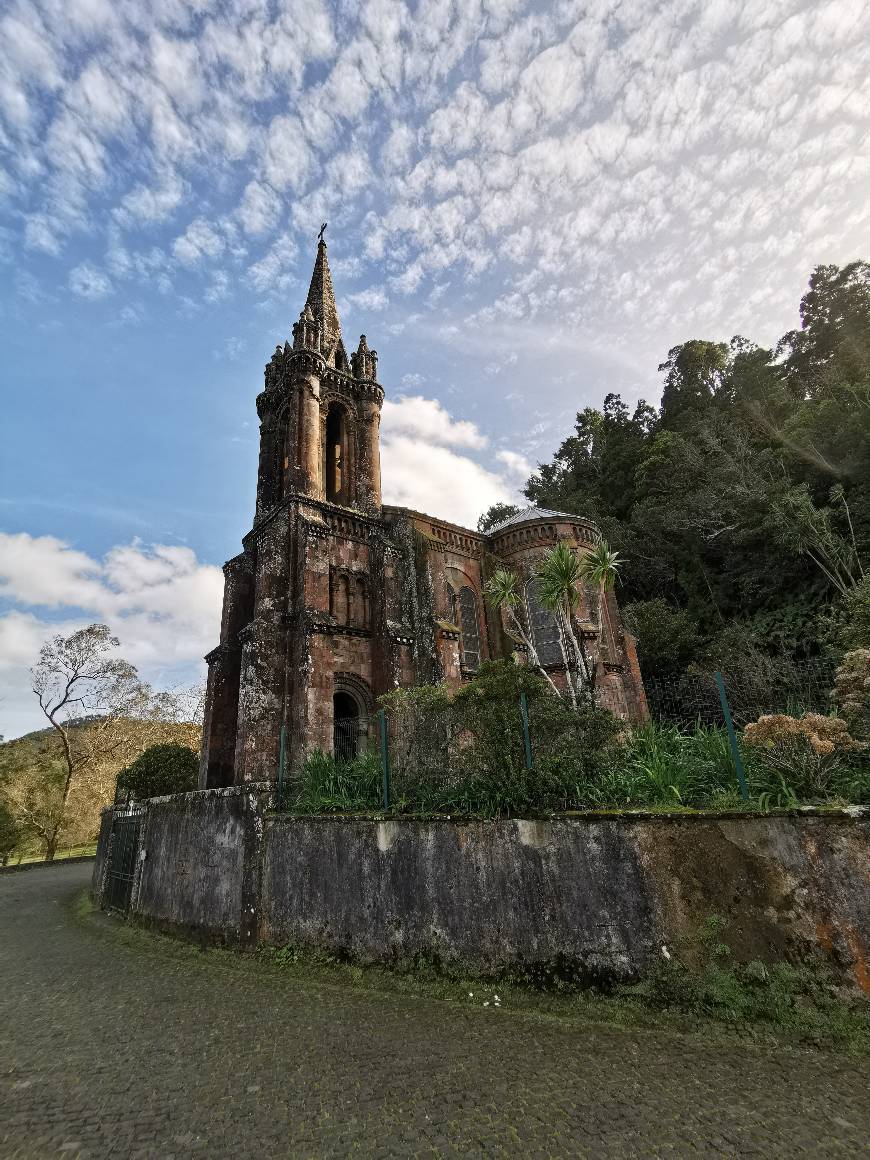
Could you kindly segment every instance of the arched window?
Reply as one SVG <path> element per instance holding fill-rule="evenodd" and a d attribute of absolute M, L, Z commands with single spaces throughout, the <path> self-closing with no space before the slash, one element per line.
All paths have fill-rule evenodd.
<path fill-rule="evenodd" d="M 481 658 L 480 651 L 480 638 L 477 602 L 474 591 L 468 586 L 463 586 L 460 590 L 457 600 L 459 626 L 461 630 L 461 637 L 463 668 L 470 672 L 476 672 L 480 665 Z"/>
<path fill-rule="evenodd" d="M 368 627 L 368 595 L 365 581 L 363 577 L 357 576 L 355 580 L 354 591 L 354 606 L 352 619 L 354 624 L 360 627 L 364 628 Z"/>
<path fill-rule="evenodd" d="M 339 625 L 347 625 L 350 621 L 350 606 L 349 602 L 350 594 L 348 577 L 340 573 L 333 573 L 331 597 L 331 611 Z"/>
<path fill-rule="evenodd" d="M 333 403 L 327 412 L 324 461 L 325 471 L 325 484 L 326 500 L 337 503 L 345 503 L 348 495 L 347 464 L 348 453 L 347 444 L 347 426 L 343 409 Z"/>
<path fill-rule="evenodd" d="M 543 607 L 540 602 L 537 579 L 533 578 L 526 583 L 525 590 L 530 633 L 541 666 L 554 665 L 563 663 L 558 627 L 553 613 Z"/>

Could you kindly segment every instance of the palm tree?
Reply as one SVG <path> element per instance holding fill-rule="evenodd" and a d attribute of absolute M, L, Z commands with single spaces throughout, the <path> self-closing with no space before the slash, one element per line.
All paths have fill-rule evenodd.
<path fill-rule="evenodd" d="M 576 636 L 573 625 L 573 617 L 581 598 L 580 586 L 582 579 L 581 566 L 577 556 L 565 542 L 561 541 L 544 560 L 538 575 L 538 595 L 542 606 L 553 614 L 558 629 L 560 646 L 566 671 L 572 703 L 577 708 L 577 692 L 590 684 L 589 668 L 581 641 Z M 573 664 L 569 661 L 567 644 L 573 653 Z M 572 668 L 577 676 L 572 678 Z"/>
<path fill-rule="evenodd" d="M 614 586 L 622 560 L 618 553 L 612 550 L 604 539 L 599 539 L 594 549 L 582 557 L 578 564 L 580 576 L 585 580 L 595 584 L 599 589 L 600 603 L 603 613 L 608 635 L 611 657 L 615 656 L 615 645 L 607 598 L 607 594 Z"/>
<path fill-rule="evenodd" d="M 559 696 L 559 691 L 546 669 L 541 664 L 531 634 L 527 630 L 519 616 L 517 610 L 524 601 L 517 586 L 517 576 L 506 568 L 498 568 L 484 586 L 485 594 L 492 605 L 505 613 L 509 634 L 522 642 L 532 667 L 542 674 L 548 682 L 553 692 Z"/>

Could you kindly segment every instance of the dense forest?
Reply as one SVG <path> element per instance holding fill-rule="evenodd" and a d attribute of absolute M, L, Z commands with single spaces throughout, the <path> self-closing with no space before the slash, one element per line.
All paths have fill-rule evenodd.
<path fill-rule="evenodd" d="M 788 665 L 816 659 L 833 662 L 847 649 L 870 646 L 870 585 L 861 562 L 870 562 L 870 264 L 859 261 L 844 267 L 817 266 L 800 305 L 800 328 L 785 334 L 771 351 L 739 336 L 724 342 L 695 338 L 671 349 L 659 369 L 664 381 L 660 407 L 640 402 L 631 410 L 617 394 L 607 395 L 600 410 L 588 407 L 577 414 L 574 431 L 527 483 L 524 494 L 536 505 L 590 516 L 623 559 L 618 595 L 637 638 L 646 675 L 676 674 L 691 666 L 717 666 L 733 671 L 764 662 Z M 500 504 L 480 518 L 483 531 L 509 510 Z"/>

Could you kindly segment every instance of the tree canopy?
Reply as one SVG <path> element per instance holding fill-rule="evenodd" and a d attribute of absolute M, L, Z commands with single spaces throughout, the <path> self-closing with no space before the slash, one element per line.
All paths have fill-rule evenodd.
<path fill-rule="evenodd" d="M 657 410 L 642 401 L 631 410 L 618 395 L 608 394 L 600 408 L 586 407 L 577 414 L 574 431 L 529 480 L 524 493 L 534 504 L 590 516 L 625 562 L 620 572 L 620 597 L 639 636 L 641 661 L 651 673 L 742 651 L 748 639 L 756 650 L 798 660 L 834 653 L 848 642 L 855 647 L 866 605 L 865 571 L 870 560 L 870 265 L 856 261 L 845 267 L 819 266 L 800 305 L 801 328 L 787 333 L 771 351 L 737 335 L 730 342 L 694 338 L 671 349 L 659 369 L 663 377 L 662 401 Z M 668 648 L 666 618 L 676 637 Z"/>

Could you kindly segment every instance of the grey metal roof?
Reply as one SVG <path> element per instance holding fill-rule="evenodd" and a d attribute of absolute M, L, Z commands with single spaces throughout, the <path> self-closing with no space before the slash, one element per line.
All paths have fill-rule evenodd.
<path fill-rule="evenodd" d="M 521 510 L 497 524 L 488 531 L 487 535 L 492 535 L 513 526 L 544 519 L 563 519 L 576 520 L 581 517 L 568 513 L 545 509 L 534 506 L 529 506 Z"/>

